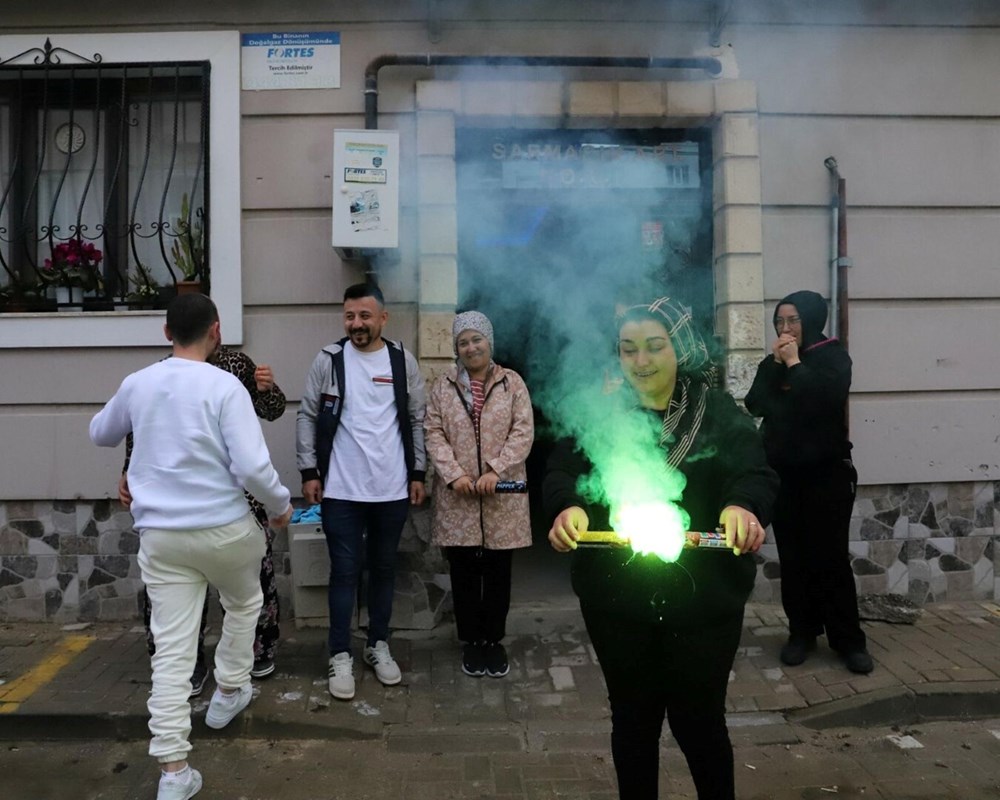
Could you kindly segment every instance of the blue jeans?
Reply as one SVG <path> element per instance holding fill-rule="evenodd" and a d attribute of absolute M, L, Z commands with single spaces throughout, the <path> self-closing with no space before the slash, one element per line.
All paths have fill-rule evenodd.
<path fill-rule="evenodd" d="M 368 646 L 388 638 L 394 588 L 396 552 L 409 509 L 409 500 L 378 502 L 365 502 L 331 499 L 323 499 L 322 504 L 322 523 L 330 557 L 329 607 L 330 625 L 328 642 L 330 656 L 350 651 L 350 628 L 360 574 L 363 564 L 367 566 L 369 577 L 368 581 L 367 604 L 369 616 Z M 361 549 L 367 538 L 367 559 Z"/>

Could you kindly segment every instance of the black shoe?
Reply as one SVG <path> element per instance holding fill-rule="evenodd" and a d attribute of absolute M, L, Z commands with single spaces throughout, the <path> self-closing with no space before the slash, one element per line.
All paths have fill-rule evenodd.
<path fill-rule="evenodd" d="M 506 651 L 503 645 L 498 642 L 491 642 L 486 645 L 485 652 L 486 674 L 491 677 L 498 678 L 505 676 L 509 673 L 509 665 Z"/>
<path fill-rule="evenodd" d="M 273 674 L 275 670 L 275 665 L 272 659 L 263 658 L 255 660 L 250 673 L 251 677 L 261 679 L 265 678 Z"/>
<path fill-rule="evenodd" d="M 483 677 L 486 673 L 486 651 L 485 646 L 481 643 L 473 642 L 465 644 L 463 648 L 462 667 L 462 671 L 467 675 L 474 677 Z"/>
<path fill-rule="evenodd" d="M 851 672 L 859 674 L 869 674 L 874 668 L 874 662 L 871 656 L 865 649 L 847 653 L 843 655 L 844 664 Z"/>
<path fill-rule="evenodd" d="M 794 666 L 802 664 L 806 659 L 809 653 L 815 649 L 816 643 L 815 637 L 808 637 L 790 636 L 786 643 L 781 649 L 779 658 L 783 664 L 790 666 Z"/>
<path fill-rule="evenodd" d="M 202 660 L 196 663 L 191 679 L 191 690 L 189 698 L 193 698 L 200 695 L 204 688 L 208 673 L 208 669 L 206 665 Z"/>

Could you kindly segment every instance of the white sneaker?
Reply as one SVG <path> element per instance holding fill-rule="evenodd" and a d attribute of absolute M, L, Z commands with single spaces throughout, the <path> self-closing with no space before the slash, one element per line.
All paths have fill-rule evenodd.
<path fill-rule="evenodd" d="M 372 647 L 366 646 L 364 650 L 364 662 L 373 667 L 377 678 L 384 685 L 391 686 L 401 682 L 401 671 L 392 656 L 386 641 L 380 640 Z"/>
<path fill-rule="evenodd" d="M 202 777 L 199 771 L 189 767 L 176 773 L 161 773 L 158 789 L 157 800 L 188 800 L 198 793 L 202 787 Z"/>
<path fill-rule="evenodd" d="M 221 729 L 228 725 L 233 719 L 238 714 L 248 706 L 252 698 L 252 685 L 248 682 L 231 694 L 224 694 L 218 687 L 214 692 L 205 718 L 206 724 L 213 729 Z"/>
<path fill-rule="evenodd" d="M 355 680 L 353 674 L 353 657 L 348 652 L 340 652 L 329 659 L 328 680 L 329 694 L 338 699 L 349 700 L 355 696 Z"/>

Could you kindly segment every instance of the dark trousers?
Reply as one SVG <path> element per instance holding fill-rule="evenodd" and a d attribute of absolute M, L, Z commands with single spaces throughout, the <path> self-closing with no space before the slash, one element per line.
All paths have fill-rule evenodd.
<path fill-rule="evenodd" d="M 492 550 L 481 547 L 452 546 L 444 548 L 449 563 L 458 640 L 465 642 L 499 642 L 505 635 L 505 625 L 510 605 L 512 565 L 512 550 Z"/>
<path fill-rule="evenodd" d="M 772 523 L 780 560 L 782 604 L 789 621 L 790 636 L 805 638 L 819 636 L 825 631 L 831 648 L 845 654 L 866 648 L 866 638 L 860 626 L 855 585 L 848 548 L 850 520 L 856 490 L 857 472 L 849 462 L 837 461 L 821 466 L 781 474 L 781 488 L 775 505 Z"/>
<path fill-rule="evenodd" d="M 607 684 L 612 714 L 612 750 L 621 800 L 654 800 L 658 797 L 659 745 L 664 717 L 689 766 L 699 800 L 732 800 L 735 796 L 733 753 L 725 718 L 725 702 L 729 676 L 742 631 L 743 609 L 723 620 L 710 622 L 692 629 L 679 630 L 652 619 L 623 616 L 598 603 L 581 603 L 581 610 Z"/>
<path fill-rule="evenodd" d="M 330 656 L 350 651 L 350 629 L 361 569 L 366 564 L 368 572 L 367 605 L 369 617 L 368 645 L 372 646 L 379 640 L 388 640 L 394 588 L 396 553 L 409 508 L 409 499 L 383 502 L 364 502 L 324 499 L 321 506 L 322 522 L 331 562 L 331 572 L 328 597 L 329 601 L 330 627 L 328 640 Z"/>
<path fill-rule="evenodd" d="M 266 545 L 265 555 L 261 563 L 260 579 L 263 596 L 263 603 L 256 627 L 254 643 L 254 660 L 274 660 L 280 634 L 279 619 L 279 600 L 273 564 L 272 545 L 274 534 L 267 525 L 265 520 L 262 524 L 265 533 Z M 155 646 L 150 628 L 151 608 L 148 594 L 144 587 L 143 596 L 143 614 L 148 650 L 151 657 L 155 652 Z M 205 665 L 204 641 L 208 622 L 208 602 L 203 605 L 202 619 L 199 630 L 197 663 Z"/>

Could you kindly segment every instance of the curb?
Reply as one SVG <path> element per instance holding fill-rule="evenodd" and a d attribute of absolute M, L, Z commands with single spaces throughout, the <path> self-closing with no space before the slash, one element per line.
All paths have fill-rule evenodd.
<path fill-rule="evenodd" d="M 1000 716 L 1000 681 L 985 681 L 964 684 L 946 683 L 930 683 L 915 688 L 899 687 L 878 690 L 808 708 L 789 711 L 785 716 L 789 722 L 818 730 L 839 727 L 869 727 L 913 724 L 928 721 L 985 719 Z"/>
<path fill-rule="evenodd" d="M 149 738 L 148 715 L 103 713 L 30 713 L 6 715 L 0 728 L 0 741 L 49 741 L 89 739 L 123 741 L 144 740 Z M 256 739 L 321 739 L 335 741 L 368 741 L 384 738 L 384 724 L 380 721 L 354 726 L 348 726 L 307 721 L 282 719 L 269 715 L 244 715 L 220 731 L 205 726 L 203 713 L 192 717 L 192 735 L 199 739 L 230 739 L 242 737 Z"/>

